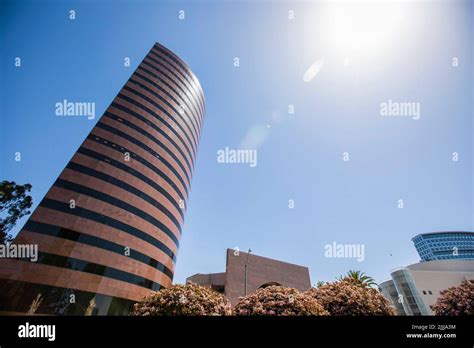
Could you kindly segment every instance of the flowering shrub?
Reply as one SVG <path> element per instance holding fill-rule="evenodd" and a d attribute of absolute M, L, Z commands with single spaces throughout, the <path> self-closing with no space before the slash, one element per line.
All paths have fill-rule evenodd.
<path fill-rule="evenodd" d="M 438 298 L 436 303 L 430 307 L 435 313 L 437 315 L 474 315 L 474 282 L 470 281 L 463 281 L 458 287 L 451 287 L 441 292 L 441 296 Z"/>
<path fill-rule="evenodd" d="M 332 283 L 327 283 L 317 288 L 310 289 L 305 293 L 316 299 L 331 315 L 338 316 L 359 316 L 382 315 L 395 315 L 394 309 L 389 302 L 378 290 L 369 287 L 365 287 L 346 281 L 337 281 Z"/>
<path fill-rule="evenodd" d="M 232 315 L 232 309 L 230 303 L 226 297 L 216 292 L 209 288 L 190 283 L 185 285 L 174 285 L 168 288 L 152 293 L 144 298 L 141 302 L 135 304 L 131 315 L 138 316 L 184 316 L 188 315 L 205 316 Z"/>
<path fill-rule="evenodd" d="M 295 289 L 281 286 L 271 286 L 259 289 L 255 292 L 245 297 L 241 297 L 234 309 L 234 315 L 265 315 L 280 316 L 329 315 L 322 306 L 313 298 Z"/>

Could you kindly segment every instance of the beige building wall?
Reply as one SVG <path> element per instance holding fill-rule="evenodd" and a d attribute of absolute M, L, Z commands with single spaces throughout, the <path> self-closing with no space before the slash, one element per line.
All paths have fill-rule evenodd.
<path fill-rule="evenodd" d="M 474 261 L 466 260 L 438 260 L 436 261 L 431 261 L 414 264 L 407 267 L 410 270 L 415 282 L 416 287 L 423 301 L 429 310 L 430 314 L 434 314 L 430 307 L 436 303 L 441 291 L 445 290 L 451 287 L 460 285 L 463 280 L 474 280 Z"/>

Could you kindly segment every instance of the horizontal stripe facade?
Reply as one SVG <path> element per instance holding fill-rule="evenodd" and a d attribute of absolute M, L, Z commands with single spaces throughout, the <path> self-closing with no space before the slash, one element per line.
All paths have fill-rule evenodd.
<path fill-rule="evenodd" d="M 75 231 L 49 224 L 38 222 L 33 220 L 29 220 L 23 229 L 27 231 L 62 238 L 96 247 L 102 249 L 111 251 L 121 255 L 132 258 L 157 269 L 164 273 L 171 279 L 173 275 L 172 271 L 167 267 L 158 261 L 138 251 L 131 249 L 127 250 L 127 246 L 118 244 L 113 242 L 84 233 Z"/>

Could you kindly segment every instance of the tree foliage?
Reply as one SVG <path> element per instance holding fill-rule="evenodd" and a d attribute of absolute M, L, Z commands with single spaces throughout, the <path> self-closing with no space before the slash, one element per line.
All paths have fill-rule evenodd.
<path fill-rule="evenodd" d="M 339 316 L 361 316 L 384 315 L 394 315 L 395 312 L 389 301 L 376 289 L 365 286 L 349 281 L 342 280 L 331 283 L 327 283 L 319 287 L 310 289 L 307 293 L 318 301 L 330 315 Z"/>
<path fill-rule="evenodd" d="M 146 297 L 140 302 L 135 304 L 131 314 L 135 316 L 212 316 L 231 315 L 232 311 L 230 303 L 226 297 L 210 288 L 191 283 L 184 285 L 175 285 L 152 293 Z"/>
<path fill-rule="evenodd" d="M 0 184 L 0 214 L 4 215 L 4 217 L 0 219 L 0 243 L 4 244 L 11 241 L 11 237 L 8 232 L 14 227 L 18 219 L 26 215 L 30 214 L 29 208 L 32 206 L 32 197 L 27 194 L 31 189 L 31 184 L 19 185 L 12 181 L 2 181 Z"/>
<path fill-rule="evenodd" d="M 295 289 L 281 286 L 271 286 L 259 289 L 255 292 L 245 297 L 241 297 L 234 309 L 234 315 L 257 315 L 280 316 L 297 316 L 320 315 L 328 315 L 327 311 L 312 297 Z"/>
<path fill-rule="evenodd" d="M 441 292 L 440 296 L 435 304 L 430 307 L 436 315 L 445 316 L 474 315 L 474 282 L 465 280 L 458 286 L 449 288 Z"/>

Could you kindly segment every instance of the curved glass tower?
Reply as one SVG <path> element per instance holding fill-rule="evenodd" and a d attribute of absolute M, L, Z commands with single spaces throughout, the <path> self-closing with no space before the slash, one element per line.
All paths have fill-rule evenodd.
<path fill-rule="evenodd" d="M 15 240 L 15 244 L 37 244 L 39 251 L 37 262 L 15 259 L 4 259 L 0 264 L 0 314 L 23 314 L 30 309 L 33 302 L 40 303 L 35 314 L 82 315 L 104 315 L 127 314 L 132 304 L 150 292 L 171 285 L 181 232 L 204 115 L 204 95 L 198 80 L 187 65 L 173 53 L 159 44 L 155 44 L 89 134 L 27 222 Z"/>
<path fill-rule="evenodd" d="M 420 256 L 422 262 L 427 261 L 449 259 L 470 260 L 474 260 L 474 232 L 462 231 L 453 231 L 451 232 L 436 232 L 420 234 L 414 237 L 412 240 Z"/>
<path fill-rule="evenodd" d="M 419 293 L 412 275 L 408 268 L 399 268 L 401 269 L 394 270 L 391 274 L 395 288 L 399 296 L 401 295 L 401 304 L 403 308 L 404 314 L 409 315 L 429 315 L 428 310 Z"/>

